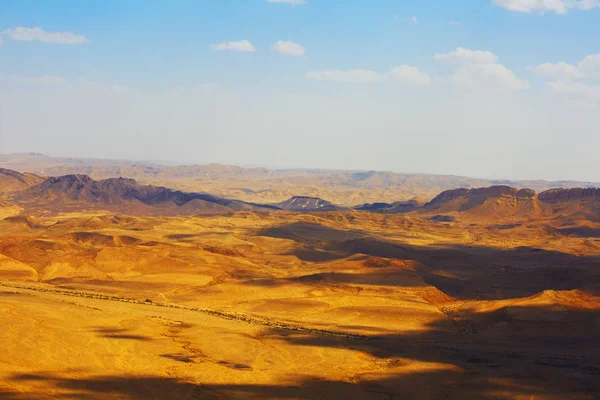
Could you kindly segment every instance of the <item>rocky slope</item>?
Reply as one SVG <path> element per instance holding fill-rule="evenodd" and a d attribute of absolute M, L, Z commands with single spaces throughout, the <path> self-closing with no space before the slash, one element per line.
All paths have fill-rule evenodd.
<path fill-rule="evenodd" d="M 40 183 L 45 179 L 39 176 L 29 173 L 22 173 L 8 169 L 0 168 L 0 192 L 11 192 L 23 190 Z"/>
<path fill-rule="evenodd" d="M 199 165 L 167 165 L 149 161 L 111 160 L 51 157 L 39 154 L 18 154 L 0 155 L 0 167 L 49 176 L 58 176 L 70 174 L 85 174 L 95 179 L 106 179 L 116 177 L 125 177 L 135 179 L 141 183 L 176 188 L 190 192 L 202 191 L 225 197 L 258 203 L 277 203 L 298 195 L 323 198 L 341 206 L 350 207 L 360 204 L 380 202 L 391 203 L 408 200 L 418 196 L 430 200 L 442 191 L 460 187 L 475 188 L 496 185 L 505 185 L 519 188 L 530 188 L 539 192 L 552 188 L 600 187 L 600 183 L 565 181 L 552 182 L 539 180 L 524 181 L 494 180 L 447 175 L 397 173 L 388 171 L 351 171 L 308 169 L 283 169 L 249 168 L 217 164 Z"/>
<path fill-rule="evenodd" d="M 330 202 L 317 197 L 299 196 L 293 196 L 293 197 L 283 202 L 275 204 L 277 207 L 285 210 L 294 211 L 304 212 L 323 211 L 332 211 L 341 209 Z"/>
<path fill-rule="evenodd" d="M 221 214 L 244 210 L 260 212 L 277 209 L 272 206 L 260 205 L 222 198 L 202 193 L 190 193 L 169 189 L 164 187 L 139 185 L 134 179 L 114 178 L 102 180 L 95 180 L 86 175 L 67 175 L 48 179 L 43 182 L 24 191 L 16 193 L 11 197 L 14 202 L 26 208 L 42 209 L 46 210 L 83 209 L 95 208 L 137 214 L 187 215 L 200 214 Z"/>
<path fill-rule="evenodd" d="M 493 186 L 488 188 L 470 189 L 462 188 L 443 192 L 415 212 L 419 214 L 459 216 L 464 220 L 475 220 L 480 222 L 503 221 L 521 221 L 545 218 L 556 218 L 571 219 L 577 217 L 594 221 L 600 220 L 600 189 L 586 188 L 562 189 L 553 189 L 537 194 L 533 189 L 518 189 L 507 186 Z"/>
<path fill-rule="evenodd" d="M 424 205 L 427 202 L 422 198 L 416 197 L 408 201 L 403 201 L 391 203 L 369 203 L 354 207 L 354 210 L 375 212 L 387 214 L 398 214 L 410 212 L 416 210 Z"/>

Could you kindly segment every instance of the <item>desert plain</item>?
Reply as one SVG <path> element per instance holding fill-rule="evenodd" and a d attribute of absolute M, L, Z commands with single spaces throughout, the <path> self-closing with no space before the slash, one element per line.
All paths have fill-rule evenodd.
<path fill-rule="evenodd" d="M 41 178 L 2 197 L 0 228 L 0 390 L 1 399 L 319 399 L 594 399 L 600 397 L 600 242 L 599 197 L 593 192 L 554 192 L 544 195 L 504 188 L 445 193 L 420 209 L 405 213 L 382 213 L 343 208 L 326 211 L 263 209 L 236 203 L 232 212 L 199 213 L 180 204 L 178 192 L 168 213 L 147 213 L 145 208 L 120 207 L 121 197 L 96 190 L 116 187 L 117 181 L 90 187 L 92 181 L 73 176 L 49 182 Z M 194 199 L 194 208 L 206 205 Z M 60 183 L 60 191 L 49 190 Z"/>

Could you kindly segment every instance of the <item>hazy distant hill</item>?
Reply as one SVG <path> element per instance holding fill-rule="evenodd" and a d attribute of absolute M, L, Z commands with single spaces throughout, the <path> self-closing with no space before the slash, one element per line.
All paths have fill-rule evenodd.
<path fill-rule="evenodd" d="M 501 185 L 511 186 L 518 189 L 529 188 L 539 192 L 553 188 L 597 187 L 600 183 L 567 181 L 513 181 L 480 179 L 447 175 L 416 174 L 370 171 L 302 170 L 297 169 L 275 170 L 264 168 L 246 168 L 216 164 L 180 166 L 160 165 L 154 162 L 68 158 L 58 158 L 29 153 L 25 154 L 0 155 L 0 167 L 49 176 L 58 176 L 70 174 L 85 174 L 95 179 L 122 177 L 136 179 L 139 183 L 163 186 L 193 192 L 208 192 L 219 196 L 259 203 L 280 203 L 294 196 L 318 197 L 343 206 L 354 206 L 367 203 L 393 203 L 406 201 L 416 197 L 431 199 L 443 191 L 458 188 L 474 188 Z"/>
<path fill-rule="evenodd" d="M 462 221 L 485 222 L 504 222 L 549 219 L 559 219 L 566 223 L 571 223 L 580 220 L 600 222 L 600 189 L 587 188 L 571 189 L 553 189 L 538 193 L 530 189 L 519 189 L 507 186 L 492 186 L 492 187 L 473 189 L 459 189 L 449 190 L 441 193 L 428 203 L 416 210 L 417 214 L 433 216 L 445 215 L 450 216 L 458 216 Z"/>
<path fill-rule="evenodd" d="M 324 211 L 333 211 L 341 209 L 330 202 L 319 198 L 314 197 L 302 196 L 295 196 L 283 202 L 275 204 L 278 208 L 286 210 L 303 212 Z"/>
<path fill-rule="evenodd" d="M 385 203 L 378 203 L 366 204 L 354 207 L 356 210 L 363 211 L 368 211 L 387 214 L 396 214 L 407 213 L 415 210 L 423 206 L 427 202 L 422 198 L 417 197 L 407 201 L 395 202 L 391 204 Z"/>
<path fill-rule="evenodd" d="M 5 192 L 9 192 L 18 191 L 26 189 L 43 181 L 45 179 L 30 173 L 22 173 L 8 169 L 0 168 L 0 193 Z"/>
<path fill-rule="evenodd" d="M 95 180 L 86 175 L 65 175 L 65 176 L 49 178 L 37 185 L 25 190 L 13 193 L 10 200 L 27 210 L 62 211 L 69 211 L 99 209 L 138 215 L 185 215 L 208 214 L 222 214 L 245 210 L 258 212 L 278 209 L 275 207 L 248 203 L 240 201 L 221 198 L 203 193 L 189 193 L 156 186 L 146 186 L 138 184 L 135 180 L 123 178 L 112 178 L 104 180 Z"/>

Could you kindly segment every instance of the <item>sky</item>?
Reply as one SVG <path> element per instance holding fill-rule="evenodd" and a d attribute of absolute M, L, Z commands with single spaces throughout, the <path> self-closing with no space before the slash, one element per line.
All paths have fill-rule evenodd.
<path fill-rule="evenodd" d="M 201 1 L 105 0 L 101 2 L 0 0 L 0 72 L 2 76 L 0 153 L 36 152 L 57 156 L 158 160 L 182 164 L 215 163 L 281 168 L 325 168 L 447 174 L 489 178 L 600 181 L 600 0 L 211 0 Z"/>

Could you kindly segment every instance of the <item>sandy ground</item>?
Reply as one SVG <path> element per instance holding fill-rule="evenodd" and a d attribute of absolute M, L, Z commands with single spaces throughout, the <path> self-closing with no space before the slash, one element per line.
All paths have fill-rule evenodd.
<path fill-rule="evenodd" d="M 167 217 L 138 218 L 97 214 L 70 214 L 0 221 L 0 399 L 64 398 L 113 399 L 213 398 L 314 399 L 595 399 L 600 395 L 600 345 L 597 339 L 600 329 L 600 239 L 561 234 L 546 223 L 510 226 L 435 223 L 410 216 L 386 216 L 356 212 L 303 215 L 280 212 L 267 215 L 240 213 L 230 216 L 193 218 Z"/>

